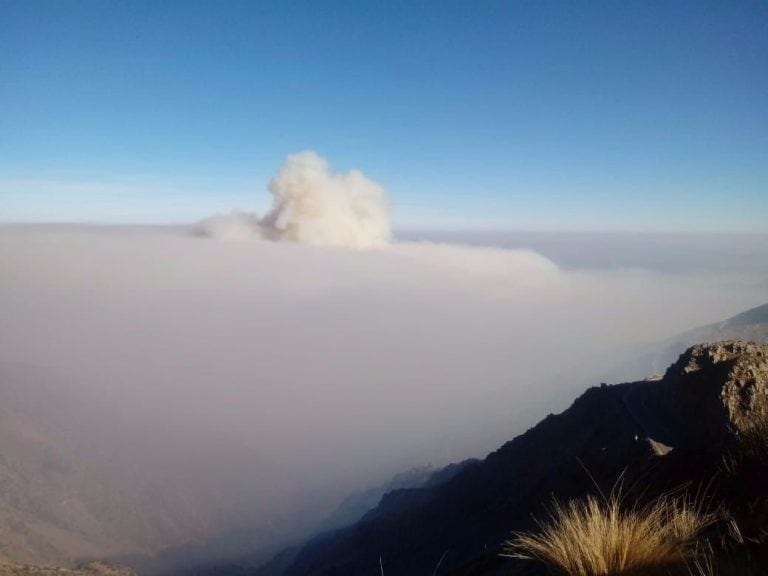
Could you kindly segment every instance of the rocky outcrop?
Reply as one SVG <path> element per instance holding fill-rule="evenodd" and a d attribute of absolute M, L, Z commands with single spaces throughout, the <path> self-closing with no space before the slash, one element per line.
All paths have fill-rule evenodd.
<path fill-rule="evenodd" d="M 728 341 L 715 343 L 695 345 L 683 353 L 680 357 L 667 371 L 664 377 L 664 387 L 658 391 L 668 397 L 663 411 L 670 426 L 686 445 L 701 445 L 706 443 L 726 441 L 730 436 L 742 434 L 753 427 L 757 420 L 768 415 L 768 346 L 741 341 Z"/>

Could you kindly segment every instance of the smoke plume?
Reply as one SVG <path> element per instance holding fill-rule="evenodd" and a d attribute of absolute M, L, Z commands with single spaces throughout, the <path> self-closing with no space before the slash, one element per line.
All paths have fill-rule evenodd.
<path fill-rule="evenodd" d="M 367 178 L 360 170 L 352 170 L 346 173 L 332 173 L 326 160 L 312 150 L 289 156 L 267 187 L 274 198 L 272 209 L 261 219 L 254 215 L 236 212 L 228 215 L 217 215 L 202 222 L 199 229 L 204 235 L 223 240 L 247 240 L 263 238 L 278 241 L 291 241 L 314 245 L 356 248 L 368 248 L 382 246 L 388 243 L 391 233 L 389 205 L 384 187 Z"/>

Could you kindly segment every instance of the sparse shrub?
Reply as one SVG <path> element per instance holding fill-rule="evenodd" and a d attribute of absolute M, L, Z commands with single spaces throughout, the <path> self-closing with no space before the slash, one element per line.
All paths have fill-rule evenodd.
<path fill-rule="evenodd" d="M 662 497 L 644 506 L 625 507 L 619 495 L 613 494 L 601 500 L 592 496 L 580 501 L 571 501 L 566 504 L 555 503 L 550 511 L 546 520 L 539 523 L 539 533 L 517 533 L 507 545 L 505 555 L 518 558 L 539 560 L 556 572 L 569 576 L 607 576 L 637 574 L 666 574 L 669 569 L 682 569 L 701 554 L 695 539 L 701 530 L 714 521 L 713 515 L 703 512 L 700 506 L 683 498 Z"/>

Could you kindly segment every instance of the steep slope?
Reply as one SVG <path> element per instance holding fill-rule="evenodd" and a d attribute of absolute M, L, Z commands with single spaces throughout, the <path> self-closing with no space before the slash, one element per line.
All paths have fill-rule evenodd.
<path fill-rule="evenodd" d="M 355 526 L 318 537 L 299 551 L 288 567 L 276 572 L 289 576 L 333 576 L 375 573 L 382 563 L 385 573 L 401 576 L 430 574 L 442 557 L 441 574 L 491 574 L 497 571 L 536 570 L 534 565 L 511 561 L 504 563 L 498 557 L 499 547 L 513 530 L 531 530 L 534 518 L 553 497 L 563 500 L 611 489 L 621 477 L 627 498 L 644 499 L 683 485 L 705 485 L 716 475 L 728 442 L 746 430 L 759 415 L 768 415 L 768 346 L 735 342 L 693 347 L 683 354 L 662 379 L 591 388 L 562 414 L 549 416 L 532 429 L 508 443 L 476 465 L 468 467 L 442 486 L 391 492 Z"/>

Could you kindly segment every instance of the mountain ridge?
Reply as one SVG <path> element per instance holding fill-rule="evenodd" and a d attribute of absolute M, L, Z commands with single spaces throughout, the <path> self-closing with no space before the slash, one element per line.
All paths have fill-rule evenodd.
<path fill-rule="evenodd" d="M 724 446 L 746 428 L 755 414 L 768 414 L 768 347 L 739 341 L 693 346 L 658 379 L 589 388 L 562 414 L 546 416 L 540 423 L 493 452 L 479 464 L 463 471 L 440 487 L 399 491 L 383 498 L 381 504 L 355 525 L 315 539 L 296 553 L 294 561 L 279 573 L 285 576 L 336 576 L 374 572 L 380 560 L 385 572 L 406 576 L 430 573 L 442 558 L 441 574 L 469 575 L 536 571 L 536 567 L 519 561 L 502 561 L 497 553 L 512 531 L 535 529 L 534 518 L 553 497 L 562 500 L 609 492 L 620 478 L 630 498 L 640 499 L 715 477 Z"/>

